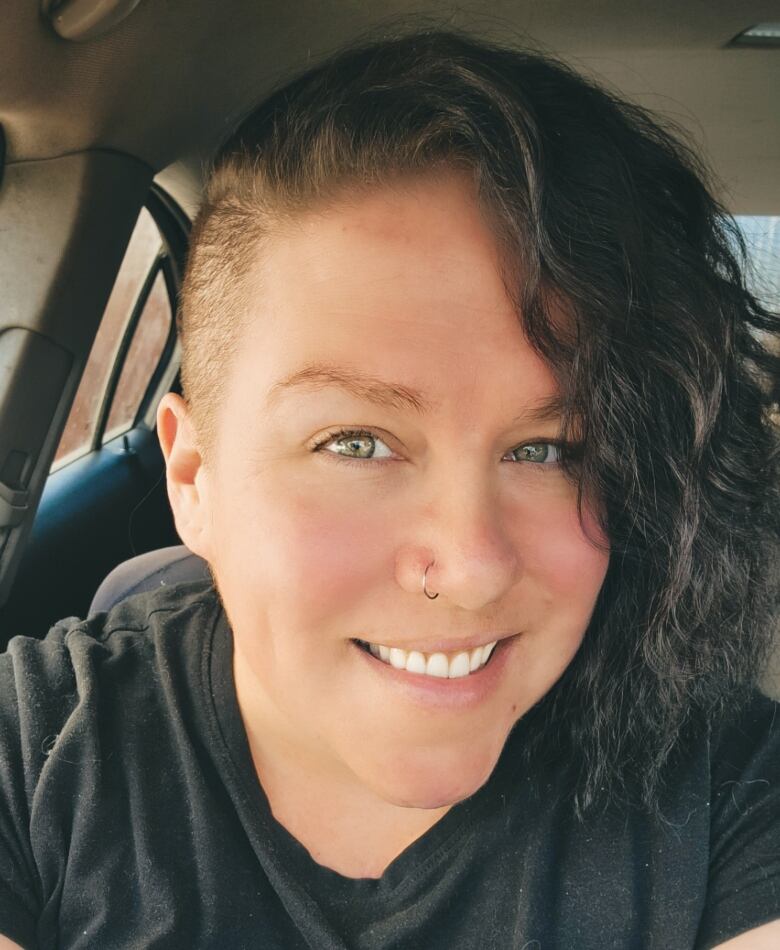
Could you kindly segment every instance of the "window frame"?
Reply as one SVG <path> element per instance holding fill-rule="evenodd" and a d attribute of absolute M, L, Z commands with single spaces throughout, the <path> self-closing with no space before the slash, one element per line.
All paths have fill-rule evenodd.
<path fill-rule="evenodd" d="M 129 351 L 140 323 L 153 286 L 161 270 L 163 254 L 158 253 L 144 278 L 114 354 L 114 360 L 104 387 L 99 407 L 96 413 L 92 439 L 87 451 L 93 452 L 101 448 L 104 443 L 104 437 L 121 376 L 125 368 Z M 132 422 L 127 428 L 133 428 Z"/>
<path fill-rule="evenodd" d="M 160 240 L 160 248 L 141 285 L 115 351 L 113 363 L 102 393 L 91 439 L 83 447 L 64 457 L 49 469 L 47 478 L 80 459 L 100 451 L 106 445 L 124 436 L 140 424 L 153 429 L 157 406 L 164 393 L 175 386 L 179 372 L 179 347 L 177 327 L 177 315 L 178 293 L 185 268 L 191 222 L 176 201 L 156 183 L 152 182 L 143 205 L 157 229 Z M 126 360 L 145 307 L 157 279 L 162 274 L 170 309 L 170 320 L 167 336 L 160 355 L 147 383 L 133 417 L 126 427 L 105 432 Z"/>

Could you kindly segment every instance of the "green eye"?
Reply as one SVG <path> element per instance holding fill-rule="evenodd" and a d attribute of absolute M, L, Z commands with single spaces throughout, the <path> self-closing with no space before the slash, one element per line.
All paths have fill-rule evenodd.
<path fill-rule="evenodd" d="M 314 450 L 323 450 L 324 447 L 333 444 L 337 450 L 326 454 L 342 456 L 347 462 L 351 459 L 358 460 L 362 459 L 369 460 L 391 457 L 391 452 L 377 434 L 367 430 L 339 430 L 329 433 L 327 437 L 316 446 Z M 384 450 L 377 447 L 384 446 Z"/>
<path fill-rule="evenodd" d="M 374 431 L 363 429 L 341 429 L 330 432 L 311 450 L 324 452 L 325 456 L 335 456 L 337 460 L 346 463 L 353 462 L 358 465 L 362 462 L 387 460 L 392 457 L 392 452 Z M 514 462 L 534 463 L 540 467 L 550 468 L 558 466 L 562 459 L 563 449 L 560 443 L 545 441 L 525 443 L 510 451 L 509 455 Z M 331 445 L 335 447 L 333 451 L 325 449 Z"/>
<path fill-rule="evenodd" d="M 546 442 L 537 442 L 533 443 L 527 443 L 514 450 L 512 454 L 515 456 L 517 461 L 524 461 L 540 463 L 551 462 L 556 463 L 560 461 L 560 447 L 554 443 Z"/>
<path fill-rule="evenodd" d="M 346 453 L 353 454 L 359 458 L 371 458 L 374 450 L 374 441 L 371 436 L 361 435 L 359 436 L 343 437 L 342 439 L 334 440 L 335 444 L 342 446 Z"/>

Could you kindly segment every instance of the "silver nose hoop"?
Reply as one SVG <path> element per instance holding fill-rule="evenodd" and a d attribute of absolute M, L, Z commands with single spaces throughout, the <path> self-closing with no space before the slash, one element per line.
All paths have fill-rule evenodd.
<path fill-rule="evenodd" d="M 436 599 L 439 595 L 438 593 L 432 594 L 429 593 L 426 588 L 426 581 L 427 573 L 429 569 L 433 562 L 430 563 L 426 569 L 424 573 L 423 580 L 423 591 L 426 597 L 431 600 Z"/>

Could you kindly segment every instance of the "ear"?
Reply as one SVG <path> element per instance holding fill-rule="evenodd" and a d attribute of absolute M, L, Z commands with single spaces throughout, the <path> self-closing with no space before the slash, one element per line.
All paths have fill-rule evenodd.
<path fill-rule="evenodd" d="M 196 441 L 194 429 L 187 404 L 180 396 L 174 393 L 166 393 L 160 403 L 157 412 L 157 432 L 166 465 L 167 491 L 177 531 L 183 542 L 191 551 L 210 561 L 210 534 L 211 514 L 208 496 L 206 472 Z"/>

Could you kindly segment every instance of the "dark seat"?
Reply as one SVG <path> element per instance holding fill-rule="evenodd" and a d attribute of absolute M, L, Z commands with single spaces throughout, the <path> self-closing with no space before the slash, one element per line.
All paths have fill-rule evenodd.
<path fill-rule="evenodd" d="M 173 584 L 210 578 L 206 561 L 183 545 L 177 545 L 144 553 L 121 563 L 106 576 L 94 596 L 89 609 L 89 616 L 102 611 L 107 611 L 117 603 L 130 595 Z"/>

